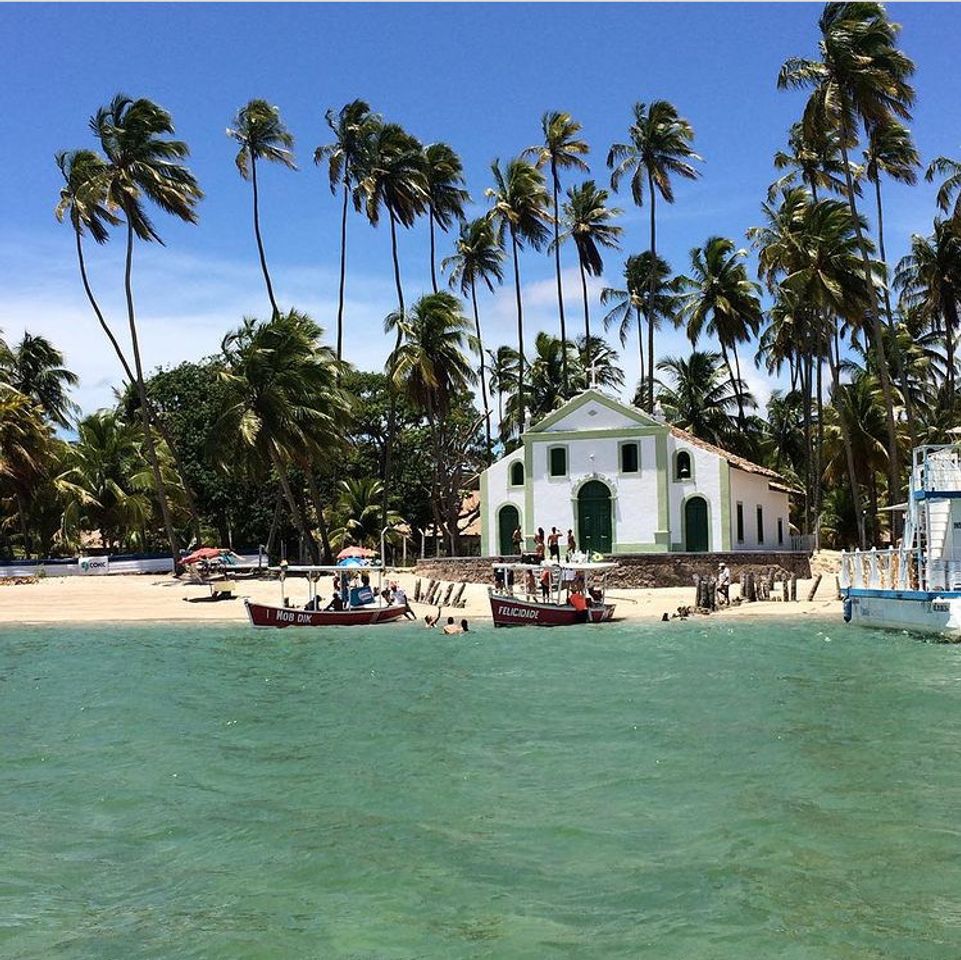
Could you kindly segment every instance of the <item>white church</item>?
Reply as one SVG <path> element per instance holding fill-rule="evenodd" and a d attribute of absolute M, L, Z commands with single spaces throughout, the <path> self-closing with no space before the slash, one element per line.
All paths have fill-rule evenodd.
<path fill-rule="evenodd" d="M 580 550 L 613 555 L 652 552 L 782 551 L 792 549 L 789 525 L 789 487 L 776 472 L 729 453 L 594 389 L 582 392 L 523 433 L 522 446 L 494 463 L 481 474 L 480 497 L 481 554 L 502 555 L 513 553 L 512 534 L 520 526 L 526 551 L 532 550 L 536 529 L 557 527 L 564 536 L 572 529 Z"/>

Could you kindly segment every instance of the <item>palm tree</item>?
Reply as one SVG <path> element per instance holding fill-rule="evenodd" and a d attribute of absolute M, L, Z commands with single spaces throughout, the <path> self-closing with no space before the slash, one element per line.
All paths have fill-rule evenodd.
<path fill-rule="evenodd" d="M 455 220 L 464 222 L 464 206 L 471 201 L 468 192 L 463 188 L 464 180 L 461 159 L 447 143 L 437 142 L 423 147 L 423 168 L 429 220 L 431 281 L 433 292 L 438 294 L 438 288 L 435 267 L 435 238 L 434 229 L 435 221 L 445 232 L 449 230 Z"/>
<path fill-rule="evenodd" d="M 620 366 L 618 353 L 602 337 L 582 335 L 575 340 L 579 368 L 575 381 L 576 389 L 583 390 L 604 387 L 618 391 L 624 385 L 624 372 Z"/>
<path fill-rule="evenodd" d="M 589 167 L 582 157 L 589 153 L 589 146 L 585 140 L 578 138 L 582 128 L 567 112 L 549 111 L 543 115 L 541 120 L 543 143 L 526 148 L 520 156 L 535 156 L 535 166 L 539 169 L 550 166 L 553 201 L 554 251 L 561 341 L 567 341 L 560 260 L 559 234 L 560 212 L 559 206 L 560 170 L 574 169 L 588 173 Z M 563 359 L 565 365 L 562 373 L 564 389 L 568 390 L 566 359 L 566 352 Z"/>
<path fill-rule="evenodd" d="M 151 506 L 152 472 L 144 454 L 144 433 L 139 425 L 125 421 L 116 411 L 101 410 L 84 418 L 78 425 L 77 439 L 66 454 L 62 471 L 55 481 L 65 503 L 64 528 L 69 531 L 82 529 L 99 531 L 103 548 L 148 545 L 147 530 L 153 523 Z M 175 492 L 178 488 L 165 447 L 159 446 L 161 466 L 168 486 Z"/>
<path fill-rule="evenodd" d="M 333 510 L 336 526 L 331 531 L 331 541 L 338 546 L 353 544 L 379 550 L 381 529 L 381 514 L 382 482 L 374 477 L 343 478 L 338 484 L 338 496 Z M 395 511 L 389 511 L 387 526 L 394 527 L 404 522 L 402 517 Z"/>
<path fill-rule="evenodd" d="M 469 320 L 462 314 L 460 301 L 448 291 L 422 296 L 406 315 L 392 314 L 385 321 L 385 330 L 399 329 L 402 340 L 389 364 L 394 387 L 403 391 L 412 407 L 425 415 L 432 444 L 432 485 L 430 499 L 437 529 L 444 529 L 455 550 L 458 532 L 456 522 L 461 506 L 460 492 L 441 488 L 441 467 L 444 460 L 444 440 L 449 414 L 456 399 L 469 391 L 476 379 L 470 356 L 477 350 Z"/>
<path fill-rule="evenodd" d="M 57 152 L 55 159 L 64 181 L 55 213 L 59 223 L 67 217 L 74 231 L 79 268 L 85 293 L 100 325 L 125 369 L 130 383 L 136 382 L 124 354 L 93 293 L 86 270 L 82 239 L 87 232 L 99 246 L 109 240 L 109 227 L 118 225 L 120 221 L 110 208 L 108 192 L 109 168 L 102 157 L 89 149 Z"/>
<path fill-rule="evenodd" d="M 802 371 L 808 366 L 812 357 L 825 355 L 831 368 L 834 391 L 839 388 L 842 362 L 837 318 L 857 329 L 862 326 L 870 295 L 870 282 L 865 278 L 858 240 L 849 204 L 840 200 L 826 199 L 813 202 L 811 195 L 801 187 L 783 191 L 780 205 L 764 204 L 767 225 L 750 229 L 749 234 L 759 251 L 759 273 L 766 278 L 770 289 L 779 289 L 779 299 L 771 316 L 783 309 L 794 327 L 794 342 L 791 348 Z M 845 423 L 841 420 L 840 427 L 847 457 L 853 500 L 861 517 L 861 500 L 853 449 L 847 436 Z M 821 470 L 816 469 L 814 505 L 818 509 Z M 811 381 L 809 371 L 804 393 L 810 397 Z M 879 271 L 881 266 L 872 261 L 872 270 Z M 827 317 L 835 318 L 833 325 L 828 328 Z M 819 431 L 824 418 L 818 416 Z M 822 391 L 818 389 L 816 395 L 820 401 Z M 809 402 L 805 412 L 809 418 Z M 818 346 L 812 351 L 812 341 Z"/>
<path fill-rule="evenodd" d="M 656 367 L 670 377 L 670 382 L 658 386 L 657 399 L 668 421 L 702 439 L 720 446 L 727 446 L 738 430 L 737 412 L 743 403 L 754 405 L 745 385 L 735 386 L 729 375 L 725 375 L 721 354 L 693 350 L 688 358 L 673 356 L 664 358 Z"/>
<path fill-rule="evenodd" d="M 335 193 L 339 185 L 343 188 L 343 200 L 341 224 L 341 244 L 336 345 L 336 358 L 341 361 L 343 354 L 343 320 L 346 268 L 346 246 L 348 199 L 358 183 L 358 168 L 367 149 L 367 141 L 376 129 L 382 125 L 382 119 L 371 111 L 370 107 L 365 101 L 357 99 L 347 104 L 336 113 L 331 108 L 326 111 L 325 120 L 335 138 L 332 143 L 316 147 L 313 160 L 317 166 L 327 161 L 331 193 Z M 359 211 L 360 197 L 355 194 L 355 206 Z"/>
<path fill-rule="evenodd" d="M 920 165 L 920 159 L 909 130 L 897 121 L 890 119 L 883 123 L 871 125 L 868 129 L 868 140 L 864 156 L 864 174 L 868 181 L 874 184 L 876 200 L 878 246 L 880 261 L 886 264 L 881 187 L 881 175 L 885 174 L 894 181 L 913 186 L 917 181 L 917 169 Z M 890 325 L 893 321 L 889 298 L 887 304 Z M 887 286 L 884 291 L 888 297 Z"/>
<path fill-rule="evenodd" d="M 426 208 L 428 200 L 423 162 L 423 149 L 419 141 L 396 124 L 379 124 L 365 142 L 366 148 L 360 163 L 361 171 L 358 189 L 369 222 L 374 226 L 378 225 L 382 206 L 387 210 L 390 228 L 392 256 L 399 317 L 405 316 L 405 304 L 399 264 L 396 227 L 398 223 L 409 229 Z M 384 449 L 383 501 L 382 505 L 383 525 L 387 526 L 388 500 L 392 474 L 392 460 L 397 418 L 395 392 L 391 390 L 387 436 Z M 401 329 L 399 323 L 392 357 L 400 347 Z"/>
<path fill-rule="evenodd" d="M 276 473 L 293 522 L 302 535 L 314 562 L 318 560 L 318 551 L 290 482 L 290 466 L 296 464 L 306 468 L 309 485 L 312 479 L 311 463 L 331 458 L 344 434 L 351 403 L 339 383 L 345 366 L 336 359 L 334 351 L 321 343 L 322 329 L 308 317 L 294 310 L 273 316 L 268 322 L 246 319 L 241 327 L 225 336 L 221 348 L 225 367 L 218 373 L 224 389 L 224 406 L 212 431 L 220 462 L 228 463 L 246 454 L 252 457 L 252 466 L 264 472 L 271 469 Z M 311 489 L 325 553 L 329 557 L 323 506 L 319 501 L 315 486 Z"/>
<path fill-rule="evenodd" d="M 860 535 L 875 545 L 879 542 L 879 523 L 877 474 L 887 471 L 887 452 L 884 440 L 886 429 L 883 397 L 879 394 L 877 378 L 865 371 L 855 368 L 851 381 L 840 385 L 832 391 L 826 440 L 826 479 L 836 481 L 843 471 L 840 454 L 833 436 L 841 430 L 841 424 L 852 445 L 859 484 L 866 489 L 869 503 L 868 515 L 871 519 L 871 536 L 866 538 L 863 518 L 859 517 Z"/>
<path fill-rule="evenodd" d="M 547 197 L 544 178 L 538 169 L 519 158 L 510 161 L 503 172 L 498 159 L 491 163 L 495 186 L 484 191 L 493 202 L 490 214 L 496 229 L 499 242 L 503 247 L 506 236 L 510 236 L 514 272 L 518 340 L 517 403 L 517 423 L 520 433 L 524 430 L 524 353 L 523 314 L 518 252 L 526 242 L 539 251 L 549 238 L 547 204 Z M 563 385 L 563 368 L 561 378 Z"/>
<path fill-rule="evenodd" d="M 603 271 L 603 262 L 599 248 L 618 249 L 622 228 L 610 222 L 623 213 L 620 209 L 606 206 L 609 195 L 608 191 L 598 188 L 593 180 L 589 180 L 578 186 L 569 188 L 563 208 L 564 233 L 559 236 L 557 243 L 572 238 L 577 250 L 584 304 L 585 336 L 590 344 L 590 315 L 586 275 L 600 276 Z"/>
<path fill-rule="evenodd" d="M 885 279 L 888 275 L 884 239 L 883 212 L 881 189 L 881 173 L 885 174 L 893 180 L 908 185 L 914 185 L 917 181 L 917 169 L 920 165 L 920 159 L 909 130 L 897 121 L 892 119 L 880 124 L 867 126 L 868 141 L 864 156 L 865 163 L 864 172 L 866 178 L 874 184 L 876 200 L 878 249 L 881 262 L 885 269 Z M 897 337 L 889 337 L 885 340 L 891 347 L 912 438 L 912 449 L 916 442 L 915 420 L 911 394 L 908 385 Z M 889 330 L 893 331 L 895 322 L 891 301 L 889 285 L 886 281 L 882 286 L 886 314 Z"/>
<path fill-rule="evenodd" d="M 135 386 L 137 379 L 93 292 L 86 270 L 82 239 L 87 231 L 99 245 L 109 240 L 109 226 L 116 226 L 122 221 L 111 211 L 108 193 L 110 170 L 102 157 L 90 150 L 75 150 L 56 154 L 56 162 L 64 181 L 54 213 L 61 223 L 66 216 L 74 230 L 79 268 L 85 293 L 101 328 L 108 339 L 121 365 L 128 383 Z M 175 461 L 197 538 L 200 539 L 200 521 L 193 493 L 186 479 L 186 473 L 170 434 L 162 420 L 149 403 L 147 412 L 151 422 L 168 446 Z"/>
<path fill-rule="evenodd" d="M 235 162 L 242 179 L 251 179 L 253 194 L 253 216 L 255 236 L 262 270 L 272 311 L 275 315 L 279 312 L 268 269 L 260 227 L 259 212 L 259 196 L 257 174 L 257 161 L 261 160 L 280 163 L 292 170 L 296 168 L 292 151 L 294 139 L 284 124 L 278 108 L 261 99 L 253 99 L 237 111 L 233 127 L 226 129 L 227 136 L 241 144 Z"/>
<path fill-rule="evenodd" d="M 528 388 L 524 400 L 524 411 L 529 414 L 531 421 L 535 423 L 563 404 L 569 396 L 564 388 L 562 372 L 566 365 L 570 373 L 570 383 L 580 389 L 586 389 L 586 384 L 577 347 L 571 340 L 565 342 L 545 331 L 539 331 L 535 337 L 533 354 L 526 362 L 529 372 Z M 510 433 L 516 428 L 522 433 L 520 395 L 516 377 L 510 378 L 509 373 L 512 368 L 516 370 L 520 367 L 519 357 L 512 348 L 501 348 L 511 352 L 503 357 L 507 365 L 509 379 L 503 381 L 507 398 L 504 416 L 505 432 Z"/>
<path fill-rule="evenodd" d="M 638 340 L 639 362 L 639 382 L 643 385 L 641 389 L 642 407 L 646 401 L 642 398 L 647 397 L 648 381 L 653 372 L 645 368 L 642 323 L 642 315 L 646 315 L 651 302 L 646 296 L 650 283 L 649 276 L 653 270 L 655 291 L 653 315 L 648 317 L 648 341 L 653 346 L 653 329 L 659 329 L 662 319 L 673 319 L 677 304 L 677 282 L 667 261 L 657 255 L 653 261 L 648 251 L 641 254 L 628 257 L 624 269 L 625 289 L 604 288 L 601 292 L 601 302 L 612 307 L 603 319 L 605 331 L 617 323 L 621 346 L 625 347 L 632 321 L 631 312 L 635 315 Z"/>
<path fill-rule="evenodd" d="M 32 553 L 32 544 L 27 519 L 27 500 L 42 478 L 51 438 L 51 429 L 44 421 L 37 405 L 27 396 L 0 379 L 0 487 L 4 493 L 8 493 L 15 504 L 25 553 L 28 558 Z"/>
<path fill-rule="evenodd" d="M 380 124 L 365 141 L 366 148 L 360 163 L 360 177 L 357 194 L 362 198 L 367 218 L 373 227 L 379 223 L 382 208 L 386 209 L 390 227 L 392 256 L 399 314 L 403 315 L 405 310 L 399 263 L 396 230 L 398 224 L 410 229 L 417 217 L 426 212 L 428 199 L 423 164 L 423 150 L 419 141 L 394 123 Z"/>
<path fill-rule="evenodd" d="M 487 350 L 487 357 L 490 373 L 490 389 L 492 393 L 496 393 L 498 398 L 498 415 L 499 433 L 503 441 L 509 433 L 505 417 L 505 398 L 516 394 L 518 372 L 520 364 L 519 356 L 514 348 L 503 344 L 495 351 Z"/>
<path fill-rule="evenodd" d="M 826 127 L 837 132 L 851 214 L 861 254 L 864 275 L 870 279 L 868 310 L 879 378 L 886 407 L 888 436 L 889 501 L 893 504 L 899 490 L 895 404 L 886 358 L 883 353 L 883 334 L 868 245 L 857 209 L 855 184 L 847 152 L 858 140 L 857 123 L 861 120 L 867 132 L 898 118 L 908 121 L 915 94 L 909 82 L 915 64 L 895 46 L 900 27 L 889 20 L 883 5 L 875 2 L 833 2 L 826 4 L 819 20 L 821 60 L 792 58 L 785 62 L 778 77 L 778 88 L 812 88 L 813 92 L 805 109 L 804 123 L 808 131 Z"/>
<path fill-rule="evenodd" d="M 657 100 L 649 103 L 637 102 L 633 108 L 633 121 L 628 131 L 630 141 L 611 145 L 606 164 L 612 169 L 611 186 L 616 191 L 622 178 L 629 175 L 632 198 L 637 207 L 644 206 L 645 186 L 650 199 L 650 251 L 652 259 L 656 257 L 656 197 L 658 192 L 667 203 L 674 203 L 672 173 L 693 181 L 700 175 L 691 162 L 702 160 L 693 150 L 694 131 L 690 122 L 679 116 L 676 107 L 667 101 Z M 653 327 L 649 327 L 648 362 L 648 410 L 653 411 L 654 385 Z M 652 272 L 648 278 L 649 317 L 655 316 L 656 275 Z"/>
<path fill-rule="evenodd" d="M 480 382 L 485 419 L 485 431 L 488 457 L 492 449 L 491 418 L 487 389 L 484 349 L 476 295 L 477 280 L 481 280 L 493 294 L 495 280 L 499 285 L 503 280 L 503 262 L 505 254 L 498 241 L 489 218 L 481 217 L 461 224 L 460 232 L 453 255 L 443 260 L 441 264 L 442 271 L 450 271 L 449 283 L 453 287 L 457 285 L 464 296 L 469 295 L 472 303 L 480 364 Z"/>
<path fill-rule="evenodd" d="M 0 379 L 32 400 L 40 409 L 47 419 L 62 427 L 68 426 L 71 417 L 79 408 L 68 396 L 68 388 L 78 385 L 79 379 L 75 373 L 64 367 L 64 355 L 45 337 L 25 332 L 19 343 L 9 348 L 0 339 Z"/>
<path fill-rule="evenodd" d="M 747 254 L 746 250 L 737 250 L 730 239 L 715 236 L 708 239 L 703 247 L 691 249 L 691 274 L 680 279 L 681 288 L 685 291 L 678 322 L 686 324 L 687 335 L 694 347 L 704 330 L 717 340 L 733 388 L 739 404 L 739 415 L 743 425 L 745 401 L 736 344 L 746 342 L 759 331 L 762 319 L 758 285 L 748 279 L 744 263 Z M 730 354 L 735 360 L 731 367 Z"/>
<path fill-rule="evenodd" d="M 940 209 L 946 213 L 951 212 L 951 218 L 956 227 L 961 227 L 961 162 L 944 156 L 939 156 L 931 162 L 925 173 L 925 180 L 932 183 L 936 175 L 945 176 L 945 180 L 939 188 L 937 196 L 937 203 Z M 952 196 L 954 196 L 954 207 L 951 211 Z"/>
<path fill-rule="evenodd" d="M 186 222 L 196 223 L 195 207 L 203 195 L 190 170 L 180 162 L 190 154 L 186 142 L 165 138 L 175 132 L 170 114 L 147 99 L 134 100 L 119 93 L 108 105 L 99 109 L 90 122 L 107 160 L 107 167 L 103 179 L 106 185 L 106 202 L 122 212 L 126 222 L 125 293 L 136 384 L 140 401 L 146 453 L 153 473 L 155 491 L 159 501 L 173 561 L 178 562 L 177 539 L 167 499 L 164 480 L 151 429 L 132 289 L 132 261 L 135 234 L 142 241 L 160 240 L 144 206 L 144 199 L 150 200 L 162 210 Z"/>
<path fill-rule="evenodd" d="M 810 189 L 815 200 L 821 190 L 836 194 L 844 194 L 846 188 L 837 132 L 826 128 L 808 130 L 803 123 L 797 122 L 789 129 L 787 151 L 776 151 L 773 162 L 776 169 L 788 171 L 770 186 L 768 192 L 769 203 L 786 188 L 804 185 Z"/>
<path fill-rule="evenodd" d="M 935 220 L 933 236 L 927 237 L 912 235 L 909 253 L 898 263 L 894 277 L 894 285 L 901 293 L 902 309 L 918 309 L 935 329 L 940 329 L 943 321 L 944 341 L 947 358 L 947 371 L 946 384 L 950 396 L 955 393 L 956 371 L 955 346 L 959 328 L 959 305 L 961 301 L 961 236 L 948 221 Z"/>

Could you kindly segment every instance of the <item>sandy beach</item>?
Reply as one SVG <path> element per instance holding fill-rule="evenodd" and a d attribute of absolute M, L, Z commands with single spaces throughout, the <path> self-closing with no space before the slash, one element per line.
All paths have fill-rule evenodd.
<path fill-rule="evenodd" d="M 124 575 L 100 577 L 46 577 L 32 583 L 0 585 L 0 624 L 83 622 L 246 621 L 243 598 L 274 604 L 280 603 L 280 583 L 266 580 L 237 581 L 236 599 L 218 602 L 185 602 L 209 596 L 208 586 L 185 583 L 167 575 Z M 711 616 L 729 619 L 748 617 L 791 618 L 802 616 L 840 617 L 840 602 L 836 599 L 834 577 L 825 575 L 813 602 L 806 602 L 813 581 L 798 581 L 798 601 L 785 603 L 774 601 L 747 603 L 726 608 Z M 612 589 L 608 598 L 617 604 L 616 618 L 632 621 L 655 621 L 693 603 L 694 588 Z M 481 623 L 490 619 L 486 585 L 469 584 L 464 593 L 465 607 L 442 609 L 443 616 L 452 615 Z M 306 601 L 306 586 L 303 580 L 289 578 L 286 590 L 293 606 Z M 416 576 L 407 573 L 394 576 L 413 597 Z M 419 617 L 437 610 L 410 601 Z M 732 599 L 739 597 L 740 586 L 733 584 Z"/>

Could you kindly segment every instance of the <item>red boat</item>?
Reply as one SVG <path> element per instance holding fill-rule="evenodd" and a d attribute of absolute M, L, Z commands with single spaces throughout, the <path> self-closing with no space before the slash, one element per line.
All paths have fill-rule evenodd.
<path fill-rule="evenodd" d="M 392 622 L 408 616 L 413 619 L 414 615 L 407 603 L 385 603 L 383 596 L 383 567 L 358 564 L 345 565 L 341 563 L 336 566 L 284 566 L 270 569 L 278 573 L 281 590 L 281 605 L 273 605 L 244 601 L 251 625 L 257 628 L 316 627 L 335 626 L 361 626 Z M 305 607 L 289 606 L 286 595 L 286 579 L 290 574 L 306 576 L 308 599 Z M 331 605 L 322 608 L 318 591 L 320 577 L 326 574 L 333 576 L 332 586 L 338 608 Z M 376 592 L 370 585 L 371 573 L 377 576 Z"/>
<path fill-rule="evenodd" d="M 491 612 L 495 627 L 526 626 L 544 626 L 548 627 L 607 622 L 613 618 L 615 606 L 604 601 L 606 573 L 617 567 L 615 563 L 602 563 L 572 562 L 565 564 L 542 564 L 500 563 L 494 565 L 496 586 L 490 591 Z M 541 589 L 540 580 L 545 577 L 549 578 L 548 596 L 554 598 L 540 601 L 529 598 L 531 593 Z M 589 590 L 585 582 L 585 573 L 597 578 Z M 534 578 L 533 590 L 523 582 L 529 575 Z M 516 596 L 514 591 L 518 586 L 525 597 Z M 516 580 L 518 573 L 522 579 L 519 585 Z"/>
<path fill-rule="evenodd" d="M 393 621 L 403 617 L 410 611 L 406 605 L 384 606 L 372 606 L 341 610 L 308 610 L 254 603 L 246 599 L 247 612 L 252 626 L 260 628 L 284 628 L 294 626 L 316 627 L 329 626 L 369 625 Z"/>

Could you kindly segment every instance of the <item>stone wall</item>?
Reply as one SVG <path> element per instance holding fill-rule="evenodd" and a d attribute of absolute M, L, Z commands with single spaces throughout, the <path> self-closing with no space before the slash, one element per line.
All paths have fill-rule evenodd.
<path fill-rule="evenodd" d="M 609 586 L 628 588 L 655 587 L 684 587 L 692 585 L 695 574 L 707 575 L 716 573 L 718 564 L 722 560 L 728 564 L 734 581 L 739 581 L 742 574 L 749 571 L 759 575 L 767 575 L 772 568 L 776 577 L 795 575 L 801 579 L 811 578 L 810 555 L 806 552 L 776 551 L 752 552 L 739 551 L 724 553 L 659 553 L 618 555 L 613 558 L 620 566 L 608 576 Z M 424 558 L 417 562 L 414 572 L 418 576 L 446 581 L 466 581 L 487 584 L 492 582 L 492 564 L 496 559 L 515 560 L 520 558 L 467 557 L 441 558 Z"/>

